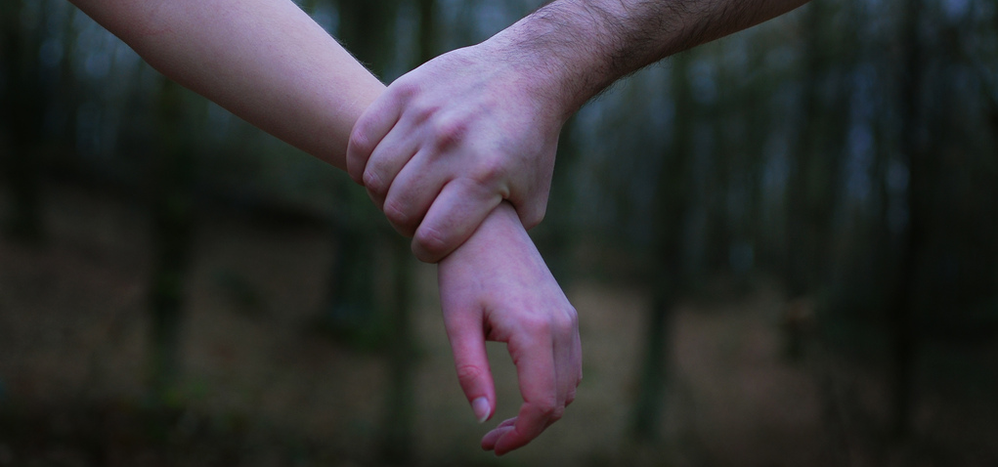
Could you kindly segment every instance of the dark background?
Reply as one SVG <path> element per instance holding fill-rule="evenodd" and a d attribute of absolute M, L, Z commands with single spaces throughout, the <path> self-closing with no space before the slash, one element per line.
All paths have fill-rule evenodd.
<path fill-rule="evenodd" d="M 477 425 L 458 387 L 440 318 L 433 266 L 417 264 L 362 191 L 343 174 L 275 140 L 157 74 L 127 47 L 63 0 L 4 0 L 0 13 L 0 466 L 237 465 L 919 465 L 995 465 L 998 453 L 998 6 L 994 0 L 818 0 L 777 20 L 665 60 L 621 82 L 582 109 L 564 128 L 547 220 L 531 233 L 580 315 L 586 378 L 565 418 L 528 447 L 501 460 L 476 448 L 487 427 Z M 387 82 L 438 53 L 481 41 L 538 6 L 534 1 L 379 0 L 366 2 L 303 0 L 302 7 Z M 514 374 L 500 344 L 491 348 L 500 398 L 496 422 L 514 414 L 519 403 Z"/>

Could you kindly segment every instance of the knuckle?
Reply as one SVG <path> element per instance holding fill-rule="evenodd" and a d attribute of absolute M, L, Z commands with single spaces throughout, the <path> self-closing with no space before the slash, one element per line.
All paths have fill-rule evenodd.
<path fill-rule="evenodd" d="M 438 231 L 432 228 L 427 227 L 418 229 L 414 237 L 414 242 L 421 251 L 418 252 L 420 259 L 426 261 L 438 258 L 447 252 L 449 245 L 449 239 Z"/>
<path fill-rule="evenodd" d="M 559 404 L 556 401 L 552 400 L 546 402 L 538 407 L 540 412 L 543 417 L 552 421 L 560 420 L 564 414 L 564 406 Z"/>
<path fill-rule="evenodd" d="M 577 320 L 575 320 L 570 317 L 567 317 L 560 320 L 558 324 L 558 329 L 561 335 L 568 336 L 575 334 L 577 330 Z"/>
<path fill-rule="evenodd" d="M 485 157 L 478 161 L 476 165 L 469 171 L 467 176 L 471 185 L 480 187 L 484 187 L 491 193 L 497 193 L 504 199 L 509 199 L 510 195 L 509 189 L 506 183 L 508 173 L 500 157 Z"/>
<path fill-rule="evenodd" d="M 576 329 L 578 327 L 579 321 L 577 310 L 573 307 L 575 306 L 568 305 L 566 309 L 565 314 L 569 320 L 569 325 L 572 329 Z"/>
<path fill-rule="evenodd" d="M 459 382 L 463 387 L 476 382 L 483 373 L 481 368 L 472 364 L 464 364 L 455 366 Z"/>
<path fill-rule="evenodd" d="M 359 121 L 352 130 L 348 142 L 348 149 L 351 154 L 363 160 L 367 159 L 373 150 L 374 146 L 372 139 L 368 135 L 369 131 L 363 121 Z"/>
<path fill-rule="evenodd" d="M 567 305 L 562 311 L 557 311 L 549 313 L 534 314 L 521 318 L 521 323 L 526 330 L 531 334 L 535 336 L 563 336 L 575 334 L 578 328 L 578 317 L 574 309 L 571 305 Z"/>
<path fill-rule="evenodd" d="M 387 190 L 387 187 L 382 183 L 381 179 L 377 174 L 376 170 L 372 167 L 364 171 L 362 181 L 364 186 L 370 191 L 383 196 Z"/>
<path fill-rule="evenodd" d="M 499 158 L 487 158 L 479 164 L 473 174 L 473 180 L 478 184 L 484 186 L 494 186 L 499 184 L 505 179 L 506 171 L 504 166 Z M 506 194 L 504 198 L 509 197 Z"/>
<path fill-rule="evenodd" d="M 468 124 L 462 120 L 442 118 L 434 121 L 433 126 L 433 136 L 436 143 L 437 149 L 443 151 L 457 146 L 463 142 L 468 132 Z"/>
<path fill-rule="evenodd" d="M 401 206 L 394 200 L 389 199 L 385 201 L 384 209 L 384 213 L 391 224 L 404 233 L 411 232 L 410 229 L 411 218 Z"/>
<path fill-rule="evenodd" d="M 566 334 L 572 331 L 574 327 L 574 322 L 571 317 L 571 316 L 565 313 L 557 313 L 552 318 L 552 326 L 553 331 L 559 334 Z"/>
<path fill-rule="evenodd" d="M 416 96 L 420 92 L 414 84 L 408 90 L 404 98 L 407 102 L 403 112 L 410 121 L 418 125 L 422 125 L 432 121 L 442 109 L 442 105 L 430 96 Z"/>
<path fill-rule="evenodd" d="M 538 225 L 544 220 L 546 213 L 546 204 L 542 204 L 534 209 L 529 209 L 528 214 L 523 220 L 525 229 L 529 230 Z"/>
<path fill-rule="evenodd" d="M 520 319 L 521 323 L 528 332 L 536 336 L 550 335 L 553 326 L 551 318 L 539 315 L 535 315 L 531 314 Z"/>
<path fill-rule="evenodd" d="M 403 76 L 389 85 L 385 93 L 390 93 L 390 95 L 403 101 L 410 99 L 420 93 L 421 88 L 417 79 L 408 79 L 408 76 Z"/>
<path fill-rule="evenodd" d="M 412 117 L 415 124 L 423 124 L 431 120 L 435 114 L 439 111 L 439 107 L 423 103 L 421 103 L 412 105 Z"/>

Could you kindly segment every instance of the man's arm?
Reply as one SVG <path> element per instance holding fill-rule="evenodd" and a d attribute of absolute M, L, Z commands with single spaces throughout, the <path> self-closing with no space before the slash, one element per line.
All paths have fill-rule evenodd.
<path fill-rule="evenodd" d="M 551 3 L 491 38 L 500 52 L 510 55 L 520 54 L 527 66 L 540 72 L 533 80 L 542 93 L 552 96 L 552 101 L 565 119 L 592 97 L 620 78 L 671 55 L 742 30 L 778 16 L 804 4 L 806 0 L 560 0 Z"/>
<path fill-rule="evenodd" d="M 347 158 L 348 170 L 355 181 L 362 183 L 399 231 L 414 238 L 413 251 L 424 261 L 436 261 L 461 244 L 502 199 L 511 201 L 528 230 L 543 219 L 561 125 L 584 103 L 618 79 L 664 57 L 765 21 L 803 4 L 805 0 L 558 0 L 545 6 L 482 43 L 440 56 L 393 82 L 386 93 L 367 110 L 352 132 Z"/>

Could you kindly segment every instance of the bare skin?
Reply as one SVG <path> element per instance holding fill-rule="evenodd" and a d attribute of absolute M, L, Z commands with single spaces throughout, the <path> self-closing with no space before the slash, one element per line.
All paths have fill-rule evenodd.
<path fill-rule="evenodd" d="M 160 72 L 219 104 L 258 127 L 343 170 L 349 133 L 365 108 L 386 88 L 290 0 L 172 0 L 166 3 L 137 0 L 73 0 L 79 8 L 121 38 Z M 576 314 L 534 247 L 510 205 L 497 203 L 467 242 L 439 263 L 439 280 L 445 328 L 454 348 L 459 380 L 480 422 L 493 417 L 497 402 L 484 346 L 484 340 L 505 341 L 518 369 L 518 377 L 524 401 L 513 429 L 503 425 L 485 436 L 482 445 L 501 454 L 527 443 L 558 419 L 572 400 L 581 377 L 581 355 Z"/>
<path fill-rule="evenodd" d="M 567 118 L 584 103 L 618 79 L 662 58 L 751 26 L 794 9 L 807 0 L 556 0 L 482 43 L 439 56 L 393 82 L 388 89 L 363 115 L 352 132 L 347 157 L 348 172 L 356 182 L 362 183 L 399 232 L 414 237 L 412 248 L 418 258 L 432 263 L 461 245 L 498 203 L 506 199 L 514 205 L 524 226 L 529 230 L 544 217 L 558 136 Z"/>
<path fill-rule="evenodd" d="M 562 416 L 564 410 L 575 398 L 576 388 L 582 377 L 580 340 L 577 331 L 577 315 L 559 288 L 519 222 L 516 212 L 509 203 L 501 203 L 467 242 L 439 264 L 439 281 L 444 317 L 462 387 L 472 404 L 479 396 L 494 401 L 494 387 L 485 350 L 485 340 L 505 342 L 518 372 L 518 380 L 531 382 L 519 385 L 523 402 L 517 416 L 504 422 L 483 438 L 482 447 L 500 455 L 525 445 Z M 527 255 L 508 255 L 507 243 L 529 248 Z M 484 325 L 484 333 L 462 332 Z M 502 295 L 507 291 L 517 291 L 516 295 Z"/>

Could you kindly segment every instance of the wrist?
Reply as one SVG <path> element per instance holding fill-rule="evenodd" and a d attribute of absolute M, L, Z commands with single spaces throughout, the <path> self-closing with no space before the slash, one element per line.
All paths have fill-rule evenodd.
<path fill-rule="evenodd" d="M 496 63 L 503 64 L 510 80 L 518 87 L 528 93 L 531 98 L 541 103 L 552 117 L 563 123 L 587 101 L 605 87 L 593 84 L 598 78 L 592 73 L 583 72 L 594 57 L 575 54 L 552 43 L 555 37 L 565 33 L 547 25 L 547 21 L 541 21 L 529 16 L 478 45 L 487 56 L 493 57 Z"/>
<path fill-rule="evenodd" d="M 615 28 L 613 24 L 627 21 L 625 13 L 605 8 L 601 2 L 584 2 L 576 0 L 561 0 L 549 4 L 500 32 L 481 44 L 490 54 L 502 61 L 512 64 L 513 72 L 524 86 L 549 104 L 564 121 L 590 99 L 618 79 L 644 65 L 648 60 L 622 35 L 620 24 Z M 612 6 L 618 2 L 606 2 Z"/>

